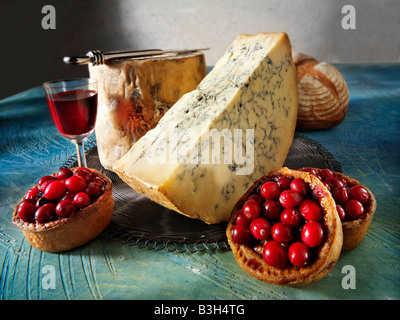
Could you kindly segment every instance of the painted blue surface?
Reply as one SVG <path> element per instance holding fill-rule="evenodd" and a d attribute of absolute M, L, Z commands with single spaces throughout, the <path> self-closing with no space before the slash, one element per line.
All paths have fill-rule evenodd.
<path fill-rule="evenodd" d="M 0 299 L 16 299 L 400 299 L 400 230 L 400 64 L 336 65 L 344 77 L 350 90 L 350 105 L 344 122 L 337 127 L 327 130 L 301 133 L 324 145 L 342 165 L 344 173 L 356 179 L 370 188 L 377 198 L 377 210 L 364 241 L 354 250 L 342 253 L 334 269 L 322 280 L 307 287 L 299 289 L 267 285 L 252 278 L 241 270 L 230 251 L 207 251 L 194 254 L 147 250 L 111 242 L 100 237 L 80 248 L 64 253 L 46 253 L 33 248 L 27 243 L 23 235 L 11 222 L 13 207 L 30 187 L 42 176 L 56 171 L 63 162 L 74 154 L 75 147 L 59 134 L 52 121 L 41 87 L 25 91 L 0 101 Z M 343 289 L 342 284 L 342 268 L 347 265 L 353 265 L 356 271 L 356 289 Z M 54 267 L 55 288 L 47 288 L 44 282 L 46 278 L 45 266 Z"/>

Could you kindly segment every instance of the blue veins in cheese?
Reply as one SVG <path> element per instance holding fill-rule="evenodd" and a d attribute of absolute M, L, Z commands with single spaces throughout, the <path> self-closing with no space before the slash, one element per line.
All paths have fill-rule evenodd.
<path fill-rule="evenodd" d="M 113 169 L 124 181 L 134 189 L 157 203 L 192 218 L 200 219 L 209 224 L 224 222 L 229 220 L 233 206 L 252 184 L 256 180 L 270 171 L 283 165 L 293 140 L 298 110 L 296 69 L 292 59 L 290 40 L 285 33 L 260 33 L 255 35 L 239 35 L 224 55 L 216 64 L 212 70 L 200 83 L 196 89 L 184 95 L 173 107 L 168 110 L 155 128 L 149 131 L 129 150 L 127 154 L 114 164 Z"/>

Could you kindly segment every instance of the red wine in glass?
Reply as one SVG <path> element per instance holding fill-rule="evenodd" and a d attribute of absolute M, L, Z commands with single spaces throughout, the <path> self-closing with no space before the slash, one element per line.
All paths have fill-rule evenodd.
<path fill-rule="evenodd" d="M 76 146 L 79 166 L 87 167 L 83 144 L 89 135 L 94 131 L 97 113 L 97 81 L 93 79 L 83 79 L 70 79 L 46 82 L 43 86 L 45 92 L 48 105 L 53 119 L 57 128 L 62 135 L 72 141 Z"/>
<path fill-rule="evenodd" d="M 47 100 L 51 114 L 53 118 L 57 128 L 61 134 L 70 139 L 83 135 L 90 134 L 94 131 L 97 112 L 97 92 L 93 90 L 72 90 L 74 91 L 60 92 L 46 98 Z"/>

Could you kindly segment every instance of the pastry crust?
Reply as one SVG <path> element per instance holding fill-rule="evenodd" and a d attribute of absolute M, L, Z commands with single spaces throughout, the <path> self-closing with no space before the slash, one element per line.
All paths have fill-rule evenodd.
<path fill-rule="evenodd" d="M 243 270 L 255 278 L 269 284 L 280 285 L 286 285 L 296 287 L 308 285 L 321 279 L 333 268 L 339 257 L 342 248 L 343 238 L 341 223 L 337 212 L 335 203 L 329 191 L 321 182 L 318 178 L 307 173 L 289 169 L 284 167 L 270 172 L 269 174 L 256 181 L 237 203 L 233 209 L 231 219 L 228 225 L 226 233 L 229 244 L 237 261 Z M 319 249 L 317 257 L 311 264 L 301 268 L 297 268 L 293 266 L 288 266 L 282 269 L 269 266 L 263 259 L 262 255 L 258 253 L 251 247 L 235 243 L 232 239 L 231 235 L 236 211 L 240 209 L 248 197 L 262 182 L 278 175 L 283 175 L 295 178 L 301 178 L 313 188 L 317 188 L 322 195 L 320 204 L 323 208 L 325 213 L 323 222 L 326 232 L 326 237 L 323 246 Z"/>
<path fill-rule="evenodd" d="M 363 204 L 364 208 L 364 212 L 360 218 L 354 220 L 348 221 L 342 221 L 343 237 L 343 245 L 342 250 L 350 250 L 354 248 L 362 241 L 365 236 L 371 222 L 376 209 L 376 200 L 372 192 L 368 188 L 363 185 L 361 185 L 359 181 L 344 175 L 339 172 L 332 172 L 335 177 L 345 179 L 349 188 L 355 186 L 359 186 L 363 188 L 368 192 L 369 196 L 369 201 L 365 204 Z M 322 170 L 318 168 L 311 168 L 317 171 Z M 306 169 L 303 168 L 299 170 Z"/>
<path fill-rule="evenodd" d="M 364 212 L 360 218 L 354 220 L 348 221 L 342 221 L 343 233 L 343 246 L 342 250 L 350 250 L 354 248 L 362 241 L 365 236 L 371 222 L 376 209 L 376 200 L 374 196 L 370 190 L 366 187 L 360 184 L 360 182 L 356 180 L 342 174 L 338 172 L 333 172 L 334 176 L 344 178 L 347 182 L 348 187 L 357 186 L 364 188 L 368 192 L 370 199 L 366 204 L 363 204 L 364 208 Z"/>
<path fill-rule="evenodd" d="M 22 230 L 28 242 L 34 247 L 40 250 L 51 252 L 58 252 L 70 250 L 86 243 L 93 239 L 106 229 L 111 221 L 113 211 L 114 203 L 112 195 L 112 183 L 108 178 L 93 168 L 89 169 L 105 181 L 105 187 L 104 191 L 94 203 L 78 211 L 70 217 L 44 223 L 26 222 L 18 217 L 17 212 L 19 204 L 15 205 L 12 221 L 15 226 Z M 78 168 L 70 168 L 74 171 Z"/>

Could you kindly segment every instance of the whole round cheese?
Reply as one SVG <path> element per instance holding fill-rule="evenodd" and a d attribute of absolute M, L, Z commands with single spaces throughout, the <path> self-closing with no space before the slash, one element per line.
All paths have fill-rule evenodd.
<path fill-rule="evenodd" d="M 196 52 L 185 54 L 162 56 L 154 56 L 145 58 L 116 60 L 97 66 L 89 65 L 90 77 L 98 80 L 98 110 L 95 130 L 98 152 L 101 164 L 107 169 L 112 170 L 113 164 L 127 153 L 136 141 L 140 139 L 148 130 L 154 128 L 166 111 L 186 93 L 194 90 L 206 74 L 205 58 L 203 53 Z"/>

